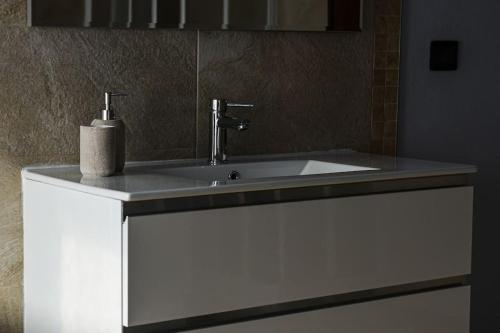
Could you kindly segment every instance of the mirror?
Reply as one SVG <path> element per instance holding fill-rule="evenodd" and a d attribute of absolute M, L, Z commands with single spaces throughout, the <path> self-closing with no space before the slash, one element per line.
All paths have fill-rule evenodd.
<path fill-rule="evenodd" d="M 357 31 L 362 29 L 362 0 L 28 0 L 28 26 L 131 28 L 145 29 L 166 28 L 193 30 L 256 30 L 279 31 Z"/>

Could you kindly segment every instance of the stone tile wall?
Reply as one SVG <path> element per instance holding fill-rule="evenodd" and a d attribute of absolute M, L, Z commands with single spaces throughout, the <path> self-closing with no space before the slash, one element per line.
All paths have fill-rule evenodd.
<path fill-rule="evenodd" d="M 366 0 L 365 29 L 362 33 L 291 33 L 140 31 L 26 28 L 26 0 L 0 0 L 0 333 L 22 332 L 22 231 L 20 170 L 23 165 L 45 163 L 78 163 L 78 126 L 90 122 L 102 107 L 103 92 L 108 89 L 127 91 L 131 96 L 116 101 L 116 106 L 127 125 L 129 159 L 140 160 L 202 157 L 207 155 L 208 135 L 208 102 L 211 97 L 221 97 L 239 101 L 256 102 L 257 108 L 251 111 L 239 110 L 234 114 L 252 120 L 251 128 L 247 132 L 230 134 L 229 152 L 233 154 L 274 153 L 349 148 L 366 151 L 394 153 L 397 98 L 399 30 L 393 30 L 399 14 L 393 9 L 396 1 Z"/>
<path fill-rule="evenodd" d="M 374 153 L 394 155 L 396 151 L 397 119 L 399 86 L 400 50 L 401 8 L 401 0 L 375 0 L 376 23 L 375 24 L 375 49 L 373 54 L 374 60 L 373 92 L 372 115 L 372 145 L 371 151 Z"/>
<path fill-rule="evenodd" d="M 210 97 L 227 96 L 238 101 L 255 103 L 257 107 L 253 110 L 238 109 L 233 111 L 234 116 L 251 119 L 250 130 L 243 132 L 230 132 L 228 136 L 228 154 L 253 154 L 323 150 L 347 147 L 367 151 L 370 143 L 372 56 L 373 35 L 369 29 L 361 33 L 343 33 L 336 34 L 312 33 L 293 34 L 277 32 L 261 34 L 234 32 L 200 32 L 199 97 L 197 149 L 200 157 L 207 153 L 209 112 L 204 106 L 209 105 Z"/>

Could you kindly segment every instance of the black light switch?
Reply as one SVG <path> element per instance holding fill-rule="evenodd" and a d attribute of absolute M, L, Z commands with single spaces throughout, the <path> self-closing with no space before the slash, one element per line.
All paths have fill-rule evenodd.
<path fill-rule="evenodd" d="M 430 71 L 454 71 L 458 69 L 458 47 L 459 45 L 458 41 L 431 41 L 430 62 Z"/>

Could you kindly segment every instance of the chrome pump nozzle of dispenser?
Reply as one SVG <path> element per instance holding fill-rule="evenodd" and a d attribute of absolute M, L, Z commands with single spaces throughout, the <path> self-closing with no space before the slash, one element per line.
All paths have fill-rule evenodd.
<path fill-rule="evenodd" d="M 124 93 L 105 92 L 105 108 L 101 112 L 101 119 L 94 119 L 91 125 L 94 126 L 112 126 L 116 128 L 116 172 L 122 172 L 124 168 L 125 164 L 126 156 L 126 148 L 125 125 L 123 121 L 116 116 L 116 113 L 112 106 L 112 97 L 122 97 L 128 95 Z"/>
<path fill-rule="evenodd" d="M 105 108 L 102 112 L 102 120 L 116 120 L 115 115 L 115 113 L 112 107 L 112 97 L 124 97 L 129 95 L 122 93 L 105 92 Z"/>

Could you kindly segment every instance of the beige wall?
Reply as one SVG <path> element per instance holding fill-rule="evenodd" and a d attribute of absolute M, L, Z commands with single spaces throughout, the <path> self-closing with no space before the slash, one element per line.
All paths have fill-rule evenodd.
<path fill-rule="evenodd" d="M 367 0 L 367 29 L 361 33 L 268 33 L 147 31 L 60 29 L 28 29 L 25 24 L 25 0 L 0 0 L 0 332 L 20 332 L 22 328 L 22 235 L 20 170 L 22 166 L 37 163 L 78 163 L 78 129 L 80 124 L 88 124 L 102 107 L 102 93 L 109 88 L 128 92 L 131 96 L 115 103 L 128 127 L 129 159 L 137 160 L 183 158 L 207 155 L 207 102 L 210 97 L 223 97 L 257 103 L 259 108 L 245 115 L 253 121 L 250 130 L 230 137 L 230 152 L 240 154 L 286 152 L 341 148 L 369 150 L 373 141 L 372 124 L 372 101 L 375 28 L 374 1 L 382 2 L 395 0 Z"/>

